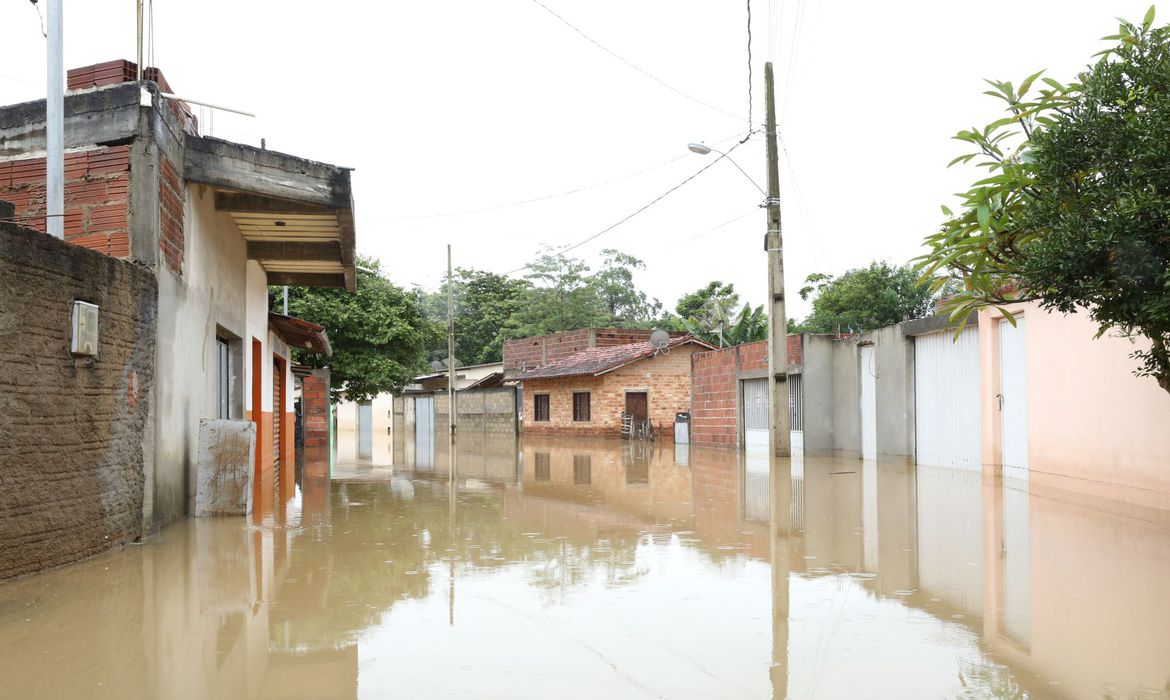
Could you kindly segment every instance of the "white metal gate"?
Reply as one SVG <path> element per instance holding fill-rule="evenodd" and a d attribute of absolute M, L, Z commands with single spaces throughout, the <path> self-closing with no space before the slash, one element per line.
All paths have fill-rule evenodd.
<path fill-rule="evenodd" d="M 875 459 L 877 455 L 877 442 L 876 437 L 877 429 L 876 406 L 876 371 L 874 346 L 866 345 L 859 348 L 860 418 L 861 448 L 863 459 Z"/>
<path fill-rule="evenodd" d="M 434 467 L 434 398 L 430 396 L 417 396 L 415 400 L 415 467 Z"/>
<path fill-rule="evenodd" d="M 957 340 L 951 331 L 918 336 L 914 338 L 915 440 L 916 460 L 918 464 L 977 470 L 981 468 L 981 416 L 978 331 L 974 325 L 963 329 Z"/>
<path fill-rule="evenodd" d="M 768 449 L 769 441 L 769 427 L 768 422 L 769 402 L 768 379 L 754 379 L 742 380 L 742 416 L 745 446 L 749 449 L 755 448 Z"/>
<path fill-rule="evenodd" d="M 1001 414 L 1002 438 L 1002 463 L 1006 475 L 1026 479 L 1028 466 L 1027 413 L 1026 371 L 1025 366 L 1025 319 L 1018 315 L 1015 326 L 1005 319 L 999 322 L 1000 342 L 1000 392 L 998 399 Z"/>
<path fill-rule="evenodd" d="M 364 402 L 357 405 L 358 418 L 357 422 L 358 434 L 358 459 L 371 459 L 373 455 L 372 424 L 372 403 L 368 402 Z"/>

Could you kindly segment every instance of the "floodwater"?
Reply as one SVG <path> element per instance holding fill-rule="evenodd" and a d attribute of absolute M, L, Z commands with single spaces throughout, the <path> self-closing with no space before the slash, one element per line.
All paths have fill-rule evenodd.
<path fill-rule="evenodd" d="M 1170 698 L 1170 528 L 1134 518 L 1113 504 L 1029 493 L 1027 482 L 985 482 L 977 473 L 850 460 L 778 462 L 779 477 L 770 478 L 768 459 L 722 451 L 601 441 L 525 439 L 522 445 L 472 440 L 458 451 L 454 490 L 448 478 L 450 455 L 438 448 L 432 469 L 310 459 L 300 473 L 296 492 L 252 518 L 186 519 L 145 543 L 55 571 L 0 585 L 0 696 L 7 698 L 940 698 Z"/>

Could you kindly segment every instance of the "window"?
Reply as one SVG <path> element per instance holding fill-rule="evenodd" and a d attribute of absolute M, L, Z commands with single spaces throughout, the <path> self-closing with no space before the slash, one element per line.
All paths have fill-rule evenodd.
<path fill-rule="evenodd" d="M 217 366 L 216 389 L 217 411 L 217 418 L 224 419 L 230 418 L 230 379 L 231 371 L 229 345 L 227 340 L 217 337 L 216 342 Z"/>
<path fill-rule="evenodd" d="M 591 420 L 591 394 L 588 392 L 573 392 L 573 420 L 577 422 L 587 422 Z"/>
<path fill-rule="evenodd" d="M 537 481 L 550 481 L 550 454 L 546 452 L 539 452 L 535 454 L 534 476 Z"/>
<path fill-rule="evenodd" d="M 534 420 L 538 422 L 546 422 L 550 420 L 550 398 L 548 394 L 534 395 Z"/>
<path fill-rule="evenodd" d="M 591 455 L 574 455 L 574 485 L 589 485 L 591 482 Z"/>

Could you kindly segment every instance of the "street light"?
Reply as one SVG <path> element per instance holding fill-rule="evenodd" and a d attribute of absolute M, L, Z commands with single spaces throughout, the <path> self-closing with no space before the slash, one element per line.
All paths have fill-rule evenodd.
<path fill-rule="evenodd" d="M 726 158 L 764 195 L 767 202 L 768 195 L 766 191 L 756 183 L 754 179 L 744 171 L 742 167 L 732 159 L 728 153 L 714 149 L 700 142 L 701 143 L 688 143 L 688 149 L 692 152 L 701 155 L 707 155 L 713 152 L 718 153 L 721 157 Z"/>

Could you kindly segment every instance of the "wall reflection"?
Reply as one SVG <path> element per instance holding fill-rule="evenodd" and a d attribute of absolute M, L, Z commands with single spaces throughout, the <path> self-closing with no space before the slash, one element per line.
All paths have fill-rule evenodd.
<path fill-rule="evenodd" d="M 11 697 L 357 697 L 360 677 L 375 668 L 359 661 L 372 633 L 419 601 L 441 597 L 449 625 L 456 626 L 482 599 L 466 595 L 464 583 L 497 575 L 506 584 L 497 595 L 539 599 L 546 608 L 578 605 L 585 590 L 604 597 L 658 589 L 641 610 L 667 610 L 655 625 L 720 613 L 728 598 L 671 599 L 678 578 L 663 589 L 649 584 L 685 565 L 719 591 L 771 563 L 770 592 L 751 602 L 770 623 L 770 648 L 762 650 L 754 688 L 770 684 L 773 697 L 851 697 L 871 688 L 906 687 L 905 696 L 1046 697 L 1050 695 L 1170 698 L 1170 533 L 1167 526 L 1031 493 L 1027 482 L 987 480 L 975 472 L 851 460 L 771 461 L 765 456 L 691 447 L 682 459 L 673 445 L 612 441 L 472 437 L 461 439 L 456 452 L 440 440 L 428 448 L 434 463 L 417 469 L 354 463 L 329 473 L 329 455 L 307 455 L 293 485 L 254 519 L 209 519 L 180 522 L 151 542 L 0 588 L 0 660 Z M 738 642 L 739 630 L 705 632 Z M 404 645 L 418 630 L 402 628 Z"/>

